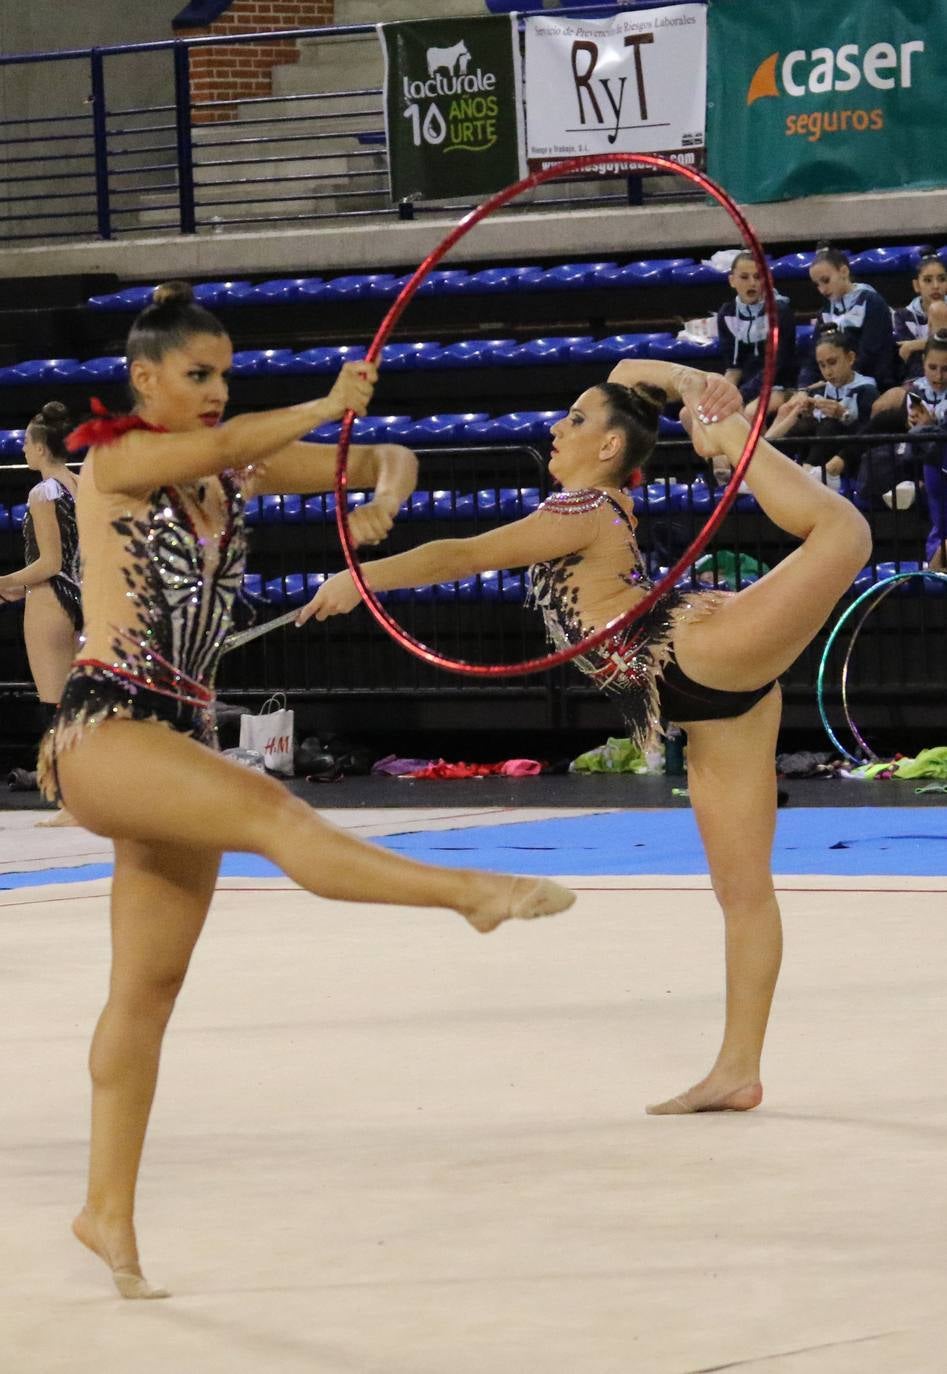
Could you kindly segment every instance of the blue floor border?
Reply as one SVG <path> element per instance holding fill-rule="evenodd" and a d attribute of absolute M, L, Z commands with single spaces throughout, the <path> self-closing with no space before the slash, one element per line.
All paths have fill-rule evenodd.
<path fill-rule="evenodd" d="M 405 856 L 450 867 L 466 867 L 490 871 L 507 870 L 528 875 L 566 874 L 574 876 L 705 875 L 707 867 L 692 811 L 684 810 L 624 811 L 481 826 L 466 826 L 389 835 L 370 842 Z M 801 808 L 779 813 L 772 869 L 778 875 L 895 876 L 931 877 L 947 875 L 947 814 L 929 807 Z M 6 890 L 110 878 L 112 863 L 100 862 L 0 874 L 0 889 Z M 279 868 L 259 856 L 235 853 L 224 855 L 221 877 L 270 878 L 282 876 Z"/>

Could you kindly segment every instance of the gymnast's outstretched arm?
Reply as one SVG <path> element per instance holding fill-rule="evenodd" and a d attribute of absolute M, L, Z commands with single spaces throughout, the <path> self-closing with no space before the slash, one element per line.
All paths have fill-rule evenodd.
<path fill-rule="evenodd" d="M 279 410 L 238 416 L 212 428 L 174 432 L 132 430 L 115 443 L 94 449 L 93 473 L 96 486 L 101 492 L 140 495 L 164 486 L 171 486 L 263 461 L 323 422 L 340 418 L 349 408 L 364 416 L 377 378 L 377 369 L 365 362 L 344 365 L 328 396 Z"/>
<path fill-rule="evenodd" d="M 598 511 L 591 511 L 564 519 L 556 513 L 541 509 L 524 518 L 471 538 L 435 540 L 411 550 L 363 565 L 363 572 L 369 587 L 374 591 L 421 586 L 437 582 L 449 581 L 499 568 L 514 568 L 579 552 L 594 539 L 598 524 Z M 310 602 L 299 613 L 296 624 L 301 625 L 314 616 L 320 620 L 354 610 L 360 598 L 351 573 L 346 570 L 329 579 Z"/>

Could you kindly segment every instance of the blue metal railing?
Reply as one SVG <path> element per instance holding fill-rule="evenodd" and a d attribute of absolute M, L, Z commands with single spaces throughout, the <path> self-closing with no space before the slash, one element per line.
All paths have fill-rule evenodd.
<path fill-rule="evenodd" d="M 358 24 L 184 38 L 0 56 L 0 68 L 67 62 L 82 64 L 89 74 L 88 112 L 0 120 L 0 173 L 0 184 L 12 188 L 0 221 L 0 236 L 10 242 L 95 237 L 106 240 L 147 229 L 191 234 L 229 226 L 398 216 L 405 219 L 441 208 L 430 205 L 393 206 L 389 200 L 383 113 L 380 87 L 218 100 L 195 100 L 191 87 L 191 52 L 218 47 L 373 36 L 373 24 Z M 156 53 L 170 56 L 172 103 L 109 110 L 108 74 L 112 60 Z M 627 182 L 569 183 L 558 200 L 553 192 L 543 203 L 550 208 L 637 202 L 638 177 Z M 26 166 L 56 164 L 61 188 L 39 189 L 47 174 L 28 172 Z M 262 188 L 248 197 L 243 188 Z M 203 122 L 213 114 L 227 118 Z M 675 0 L 647 0 L 662 5 Z"/>

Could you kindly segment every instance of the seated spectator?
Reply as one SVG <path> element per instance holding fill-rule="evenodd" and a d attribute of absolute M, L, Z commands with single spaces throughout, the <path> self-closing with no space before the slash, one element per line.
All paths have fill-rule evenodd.
<path fill-rule="evenodd" d="M 931 523 L 925 549 L 928 568 L 939 571 L 947 571 L 947 334 L 940 340 L 937 335 L 928 337 L 927 347 L 933 351 L 924 358 L 937 354 L 942 360 L 943 375 L 939 401 L 928 405 L 915 390 L 909 395 L 908 406 L 909 434 L 918 440 L 912 456 L 915 464 L 921 466 L 924 490 Z"/>
<path fill-rule="evenodd" d="M 928 304 L 924 326 L 915 326 L 923 329 L 924 337 L 912 342 L 916 345 L 907 356 L 905 376 L 901 384 L 887 390 L 878 398 L 873 407 L 871 428 L 879 432 L 906 432 L 908 428 L 906 394 L 914 390 L 927 378 L 926 360 L 927 356 L 926 344 L 930 336 L 936 334 L 947 336 L 947 300 L 933 297 Z M 902 349 L 909 346 L 903 343 Z"/>
<path fill-rule="evenodd" d="M 856 350 L 855 371 L 874 382 L 878 389 L 888 388 L 894 381 L 894 347 L 891 311 L 883 297 L 870 285 L 852 281 L 848 256 L 839 249 L 821 244 L 809 271 L 810 277 L 826 303 L 816 322 L 815 344 L 822 333 L 831 330 L 842 330 L 849 336 Z M 817 366 L 813 347 L 813 355 L 801 370 L 800 381 L 805 386 L 817 378 Z"/>
<path fill-rule="evenodd" d="M 752 420 L 761 388 L 768 324 L 759 271 L 751 253 L 741 250 L 733 259 L 728 281 L 736 296 L 717 311 L 718 338 L 725 367 L 725 376 L 738 387 L 745 403 L 744 412 Z M 774 388 L 769 401 L 769 413 L 775 412 L 788 397 L 795 383 L 794 361 L 796 333 L 794 316 L 788 299 L 777 293 L 779 337 Z"/>
<path fill-rule="evenodd" d="M 787 437 L 820 438 L 857 433 L 867 425 L 878 389 L 873 379 L 856 371 L 856 346 L 848 334 L 837 330 L 824 332 L 816 341 L 815 359 L 823 381 L 798 392 L 780 407 L 766 435 L 768 439 Z M 824 470 L 828 477 L 855 477 L 861 454 L 847 445 L 844 452 L 825 458 L 826 446 L 812 443 L 803 453 L 802 462 Z"/>
<path fill-rule="evenodd" d="M 916 294 L 910 304 L 893 312 L 895 342 L 900 362 L 900 381 L 921 375 L 921 356 L 928 334 L 928 315 L 932 302 L 944 302 L 947 295 L 947 269 L 935 251 L 929 249 L 921 257 L 912 284 Z"/>

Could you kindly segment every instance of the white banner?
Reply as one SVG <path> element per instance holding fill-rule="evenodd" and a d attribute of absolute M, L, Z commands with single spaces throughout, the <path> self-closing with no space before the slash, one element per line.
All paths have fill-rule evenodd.
<path fill-rule="evenodd" d="M 525 87 L 528 164 L 534 171 L 564 158 L 597 153 L 628 152 L 660 153 L 690 167 L 704 167 L 707 47 L 705 5 L 693 3 L 630 12 L 603 21 L 531 15 L 526 18 Z"/>

